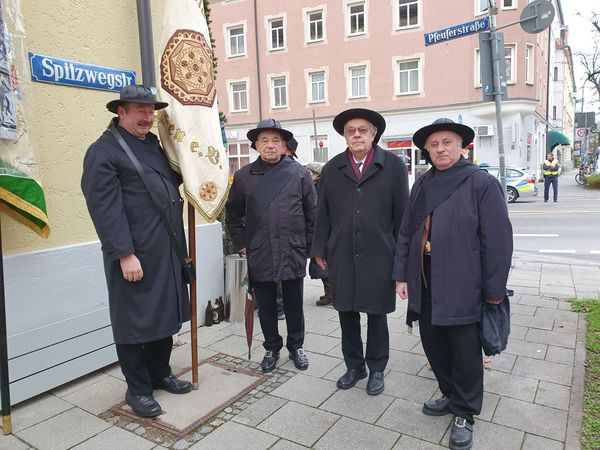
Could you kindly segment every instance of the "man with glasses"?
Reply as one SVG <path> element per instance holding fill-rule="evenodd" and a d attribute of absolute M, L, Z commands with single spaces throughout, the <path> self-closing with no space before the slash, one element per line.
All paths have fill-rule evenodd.
<path fill-rule="evenodd" d="M 259 308 L 259 318 L 264 340 L 265 354 L 261 364 L 262 371 L 266 373 L 274 370 L 284 341 L 278 332 L 277 295 L 277 284 L 281 282 L 287 332 L 286 346 L 297 370 L 306 370 L 309 363 L 304 351 L 303 280 L 306 274 L 306 262 L 312 239 L 316 193 L 308 171 L 296 161 L 284 156 L 285 145 L 294 137 L 292 133 L 284 129 L 275 119 L 267 119 L 259 122 L 256 128 L 249 131 L 246 136 L 260 155 L 256 160 L 236 172 L 226 205 L 226 224 L 236 250 L 247 255 L 249 281 Z"/>
<path fill-rule="evenodd" d="M 400 158 L 376 145 L 386 127 L 385 119 L 375 111 L 356 107 L 342 112 L 333 119 L 333 128 L 346 139 L 347 149 L 329 161 L 321 171 L 314 240 L 311 254 L 322 268 L 328 268 L 333 305 L 339 315 L 342 337 L 342 349 L 347 371 L 337 382 L 339 389 L 350 389 L 361 379 L 366 378 L 368 370 L 367 394 L 377 395 L 384 391 L 383 373 L 389 358 L 389 337 L 386 314 L 394 311 L 396 298 L 392 278 L 392 267 L 397 234 L 408 199 L 408 182 L 406 166 Z M 368 323 L 366 352 L 363 356 L 360 312 L 367 314 Z"/>

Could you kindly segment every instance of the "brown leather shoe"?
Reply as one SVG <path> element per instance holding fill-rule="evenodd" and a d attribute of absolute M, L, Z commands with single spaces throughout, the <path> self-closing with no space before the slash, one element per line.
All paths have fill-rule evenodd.
<path fill-rule="evenodd" d="M 333 298 L 325 296 L 321 296 L 319 300 L 316 303 L 317 306 L 326 306 L 332 304 L 332 299 Z"/>

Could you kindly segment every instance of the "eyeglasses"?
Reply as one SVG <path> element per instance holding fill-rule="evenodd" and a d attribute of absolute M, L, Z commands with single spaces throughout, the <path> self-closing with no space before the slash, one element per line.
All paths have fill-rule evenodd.
<path fill-rule="evenodd" d="M 363 135 L 371 131 L 371 128 L 364 126 L 360 126 L 362 127 L 354 128 L 356 127 L 351 127 L 345 128 L 345 134 L 352 136 L 353 135 L 357 132 L 358 130 L 359 134 Z"/>

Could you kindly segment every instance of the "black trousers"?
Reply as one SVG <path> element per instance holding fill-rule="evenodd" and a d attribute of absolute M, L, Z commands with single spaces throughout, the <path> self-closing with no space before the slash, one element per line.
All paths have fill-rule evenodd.
<path fill-rule="evenodd" d="M 479 332 L 479 323 L 455 326 L 436 326 L 431 324 L 431 318 L 432 306 L 430 289 L 422 285 L 421 306 L 421 313 L 419 319 L 421 341 L 426 355 L 431 365 L 439 385 L 440 391 L 450 399 L 450 410 L 454 415 L 464 418 L 470 423 L 474 423 L 474 415 L 480 414 L 483 398 L 483 373 L 482 350 Z M 425 257 L 425 273 L 427 278 L 431 280 L 429 258 Z"/>
<path fill-rule="evenodd" d="M 365 356 L 363 356 L 363 345 L 361 334 L 360 313 L 351 311 L 338 311 L 342 335 L 342 351 L 345 363 L 348 369 L 362 369 L 366 364 L 370 372 L 384 371 L 389 358 L 389 334 L 386 314 L 367 314 L 368 321 L 367 328 L 367 343 Z"/>
<path fill-rule="evenodd" d="M 558 176 L 546 176 L 544 179 L 544 200 L 548 202 L 549 196 L 549 191 L 551 185 L 553 189 L 553 200 L 556 202 L 558 199 Z"/>
<path fill-rule="evenodd" d="M 151 395 L 153 391 L 152 380 L 157 381 L 168 376 L 172 372 L 169 363 L 173 342 L 172 337 L 168 337 L 160 340 L 142 344 L 116 344 L 116 349 L 120 365 L 128 386 L 129 393 L 136 396 L 145 395 Z"/>
<path fill-rule="evenodd" d="M 264 348 L 268 351 L 279 352 L 283 346 L 283 339 L 279 333 L 278 327 L 277 300 L 277 282 L 251 282 L 259 309 L 259 317 L 261 328 L 264 338 Z M 303 293 L 303 279 L 295 279 L 282 281 L 283 306 L 288 333 L 287 337 L 286 346 L 290 352 L 303 346 L 304 336 Z"/>

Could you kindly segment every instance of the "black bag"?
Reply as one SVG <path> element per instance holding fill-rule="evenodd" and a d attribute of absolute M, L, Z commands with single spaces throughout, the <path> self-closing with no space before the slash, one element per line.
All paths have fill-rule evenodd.
<path fill-rule="evenodd" d="M 484 302 L 482 309 L 480 324 L 480 336 L 483 349 L 486 356 L 490 356 L 498 354 L 505 350 L 507 345 L 508 337 L 510 333 L 510 307 L 509 296 L 513 295 L 513 290 L 507 290 L 502 302 L 498 304 L 492 304 Z"/>

